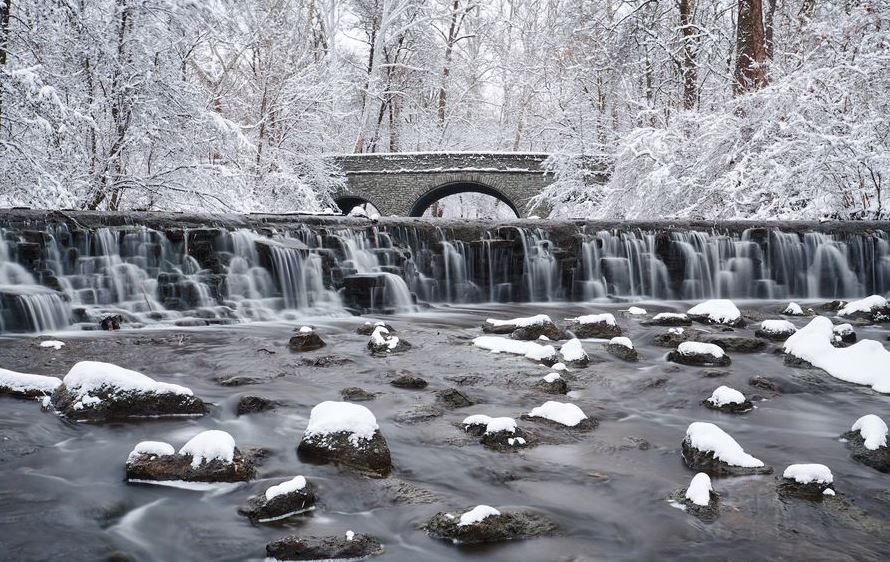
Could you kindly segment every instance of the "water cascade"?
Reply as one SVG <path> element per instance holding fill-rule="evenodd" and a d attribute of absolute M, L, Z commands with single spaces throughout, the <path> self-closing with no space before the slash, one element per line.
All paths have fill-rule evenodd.
<path fill-rule="evenodd" d="M 50 219 L 30 211 L 7 211 L 0 215 L 0 332 L 54 331 L 69 327 L 93 328 L 106 314 L 120 314 L 129 327 L 163 323 L 193 326 L 330 314 L 415 311 L 419 303 L 527 302 L 663 299 L 826 299 L 859 297 L 890 292 L 890 235 L 887 230 L 848 223 L 835 225 L 787 224 L 756 228 L 749 225 L 591 225 L 553 222 L 529 228 L 520 223 L 495 224 L 479 222 L 454 224 L 393 219 L 374 224 L 356 219 L 275 217 L 228 220 L 213 217 L 209 225 L 168 216 L 139 215 L 141 226 L 131 224 L 134 215 L 77 214 L 77 218 Z"/>

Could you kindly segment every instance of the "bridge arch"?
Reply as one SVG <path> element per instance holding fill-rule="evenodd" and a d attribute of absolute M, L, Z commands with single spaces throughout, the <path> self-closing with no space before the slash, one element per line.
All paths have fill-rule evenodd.
<path fill-rule="evenodd" d="M 343 214 L 348 214 L 354 207 L 369 204 L 373 206 L 379 214 L 384 214 L 384 212 L 374 201 L 362 196 L 351 194 L 343 194 L 334 198 L 334 202 Z"/>
<path fill-rule="evenodd" d="M 480 193 L 493 197 L 506 204 L 518 218 L 522 216 L 515 203 L 500 190 L 490 185 L 476 181 L 466 180 L 454 181 L 438 185 L 422 194 L 414 203 L 409 212 L 408 217 L 421 217 L 427 209 L 436 201 L 448 196 L 463 193 Z"/>

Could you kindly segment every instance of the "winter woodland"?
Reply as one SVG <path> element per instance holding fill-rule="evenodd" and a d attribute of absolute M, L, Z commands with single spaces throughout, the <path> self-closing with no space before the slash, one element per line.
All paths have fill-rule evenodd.
<path fill-rule="evenodd" d="M 539 151 L 553 154 L 548 164 L 558 180 L 540 197 L 557 215 L 602 218 L 686 218 L 888 219 L 890 169 L 890 0 L 0 0 L 0 206 L 76 209 L 146 209 L 224 211 L 319 211 L 331 205 L 330 196 L 342 180 L 323 157 L 330 154 L 413 151 Z M 609 162 L 610 180 L 605 186 L 591 182 L 590 160 Z"/>

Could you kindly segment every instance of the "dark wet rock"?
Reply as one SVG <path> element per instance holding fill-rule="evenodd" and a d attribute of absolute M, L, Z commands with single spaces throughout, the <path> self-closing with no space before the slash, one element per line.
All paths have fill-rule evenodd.
<path fill-rule="evenodd" d="M 530 341 L 539 339 L 543 336 L 550 340 L 564 340 L 568 338 L 567 332 L 552 322 L 552 320 L 541 324 L 523 327 L 519 327 L 509 335 L 513 339 Z"/>
<path fill-rule="evenodd" d="M 728 355 L 724 355 L 717 357 L 709 353 L 683 353 L 676 350 L 670 352 L 667 357 L 668 361 L 688 366 L 721 367 L 725 367 L 730 365 L 731 361 Z"/>
<path fill-rule="evenodd" d="M 326 344 L 314 330 L 309 332 L 300 332 L 290 338 L 288 345 L 291 351 L 296 352 L 305 352 L 318 350 L 326 345 Z"/>
<path fill-rule="evenodd" d="M 564 395 L 569 392 L 569 388 L 565 379 L 561 376 L 549 382 L 542 378 L 535 384 L 534 388 L 541 391 L 549 394 Z"/>
<path fill-rule="evenodd" d="M 725 319 L 716 320 L 711 317 L 710 314 L 697 314 L 687 313 L 688 317 L 693 321 L 709 325 L 732 327 L 742 327 L 746 325 L 746 321 L 741 315 L 737 318 L 733 320 Z"/>
<path fill-rule="evenodd" d="M 268 500 L 265 493 L 253 496 L 243 505 L 238 508 L 238 513 L 256 522 L 268 522 L 282 519 L 308 511 L 314 508 L 317 498 L 311 485 L 307 483 L 303 488 L 276 495 Z"/>
<path fill-rule="evenodd" d="M 866 448 L 864 440 L 861 435 L 860 430 L 845 432 L 842 437 L 846 439 L 846 446 L 850 451 L 850 455 L 852 459 L 883 473 L 890 473 L 890 446 L 881 446 L 874 450 Z"/>
<path fill-rule="evenodd" d="M 690 469 L 699 472 L 704 472 L 712 476 L 748 475 L 761 474 L 772 474 L 773 468 L 769 466 L 755 467 L 743 467 L 730 465 L 722 460 L 715 458 L 713 451 L 701 451 L 691 446 L 687 438 L 682 443 L 682 456 L 685 463 Z"/>
<path fill-rule="evenodd" d="M 702 371 L 702 375 L 707 378 L 716 378 L 728 376 L 730 373 L 727 371 L 716 369 L 707 369 Z"/>
<path fill-rule="evenodd" d="M 348 387 L 340 390 L 341 397 L 346 401 L 368 401 L 373 400 L 377 397 L 375 394 L 367 391 L 359 387 Z"/>
<path fill-rule="evenodd" d="M 817 482 L 801 483 L 791 478 L 779 477 L 777 484 L 777 491 L 781 497 L 792 497 L 805 499 L 813 501 L 821 501 L 827 497 L 824 490 L 831 489 L 833 492 L 833 484 Z"/>
<path fill-rule="evenodd" d="M 445 413 L 443 410 L 435 405 L 424 404 L 415 407 L 407 411 L 401 412 L 395 415 L 393 419 L 396 423 L 405 424 L 414 424 L 426 422 L 441 416 Z"/>
<path fill-rule="evenodd" d="M 391 385 L 395 387 L 405 389 L 420 390 L 425 388 L 428 386 L 428 382 L 424 379 L 418 376 L 407 373 L 405 373 L 390 382 Z"/>
<path fill-rule="evenodd" d="M 382 326 L 391 334 L 395 334 L 396 330 L 390 325 L 386 323 L 382 322 L 366 322 L 355 330 L 356 334 L 367 336 L 370 336 L 378 326 Z"/>
<path fill-rule="evenodd" d="M 701 334 L 698 330 L 679 327 L 675 327 L 664 333 L 656 335 L 653 341 L 654 345 L 662 347 L 675 348 L 681 343 L 688 341 L 699 341 Z"/>
<path fill-rule="evenodd" d="M 714 522 L 719 516 L 720 512 L 719 495 L 712 490 L 709 493 L 709 502 L 706 506 L 697 504 L 686 498 L 687 489 L 684 488 L 675 492 L 670 498 L 678 504 L 683 506 L 685 512 L 704 522 Z"/>
<path fill-rule="evenodd" d="M 55 377 L 32 375 L 17 374 L 25 377 L 5 377 L 0 368 L 0 394 L 17 398 L 33 399 L 52 395 L 55 389 L 61 384 L 61 380 Z"/>
<path fill-rule="evenodd" d="M 118 330 L 121 328 L 121 324 L 123 320 L 122 315 L 108 315 L 101 319 L 99 325 L 101 330 L 110 331 Z"/>
<path fill-rule="evenodd" d="M 740 403 L 730 403 L 719 405 L 712 402 L 708 399 L 702 401 L 702 405 L 710 409 L 726 413 L 739 414 L 747 413 L 753 409 L 753 405 L 750 400 L 746 400 Z"/>
<path fill-rule="evenodd" d="M 755 337 L 761 338 L 772 341 L 783 342 L 797 331 L 790 329 L 786 330 L 765 330 L 761 328 L 755 329 Z"/>
<path fill-rule="evenodd" d="M 635 348 L 616 343 L 608 343 L 606 346 L 606 350 L 611 354 L 625 361 L 631 362 L 635 362 L 639 361 L 640 357 L 639 353 Z"/>
<path fill-rule="evenodd" d="M 244 376 L 229 376 L 223 375 L 215 379 L 216 383 L 222 386 L 231 386 L 231 387 L 244 385 L 257 384 L 263 382 L 262 380 L 252 377 Z"/>
<path fill-rule="evenodd" d="M 381 543 L 374 537 L 363 534 L 355 534 L 350 538 L 345 535 L 341 536 L 316 537 L 312 536 L 303 537 L 291 536 L 273 541 L 266 546 L 266 553 L 268 557 L 278 560 L 287 561 L 326 560 L 357 560 L 384 553 L 384 549 Z"/>
<path fill-rule="evenodd" d="M 472 386 L 480 383 L 485 379 L 481 376 L 477 375 L 456 375 L 452 376 L 446 376 L 444 379 L 455 384 L 459 386 Z"/>
<path fill-rule="evenodd" d="M 193 457 L 189 455 L 174 454 L 157 456 L 148 454 L 142 454 L 130 457 L 126 465 L 126 476 L 128 480 L 165 481 L 208 482 L 239 482 L 251 480 L 255 475 L 255 464 L 254 459 L 244 456 L 237 447 L 232 462 L 228 463 L 218 459 L 203 462 L 196 467 L 192 466 Z"/>
<path fill-rule="evenodd" d="M 461 513 L 452 514 L 443 512 L 437 513 L 425 526 L 426 531 L 434 538 L 452 541 L 457 544 L 489 543 L 557 534 L 558 528 L 554 523 L 536 514 L 519 511 L 514 512 L 502 512 L 497 515 L 491 515 L 477 522 L 465 525 L 459 525 Z"/>
<path fill-rule="evenodd" d="M 578 338 L 584 339 L 589 338 L 599 338 L 608 339 L 622 335 L 622 328 L 615 323 L 605 320 L 597 322 L 590 322 L 582 323 L 575 320 L 569 326 L 569 330 Z"/>
<path fill-rule="evenodd" d="M 301 460 L 322 463 L 331 463 L 375 477 L 387 477 L 392 469 L 391 455 L 387 442 L 380 431 L 376 430 L 371 439 L 358 439 L 353 441 L 351 432 L 341 432 L 304 436 L 299 445 L 297 450 Z"/>
<path fill-rule="evenodd" d="M 530 438 L 518 427 L 513 431 L 483 432 L 480 440 L 483 445 L 491 449 L 502 452 L 516 450 L 530 446 Z"/>
<path fill-rule="evenodd" d="M 378 357 L 382 357 L 405 352 L 409 350 L 411 346 L 408 342 L 396 336 L 391 335 L 382 328 L 378 328 L 372 335 L 367 347 L 372 356 Z"/>
<path fill-rule="evenodd" d="M 79 421 L 118 421 L 135 418 L 192 415 L 198 416 L 206 414 L 206 407 L 202 400 L 192 395 L 167 392 L 162 393 L 133 391 L 120 391 L 114 387 L 103 387 L 90 392 L 90 396 L 99 400 L 94 403 L 84 405 L 76 392 L 69 391 L 63 382 L 53 393 L 52 402 L 56 410 L 68 419 Z"/>
<path fill-rule="evenodd" d="M 831 312 L 836 312 L 842 309 L 847 305 L 847 301 L 839 300 L 835 300 L 819 305 L 818 308 L 819 310 Z"/>
<path fill-rule="evenodd" d="M 436 402 L 449 409 L 456 409 L 471 406 L 479 403 L 479 401 L 469 396 L 460 390 L 454 388 L 450 388 L 436 392 Z"/>
<path fill-rule="evenodd" d="M 276 402 L 261 396 L 245 395 L 240 398 L 237 405 L 236 412 L 237 416 L 262 412 L 272 410 L 277 406 Z"/>
<path fill-rule="evenodd" d="M 680 327 L 691 326 L 692 320 L 686 314 L 662 313 L 663 315 L 657 315 L 651 319 L 642 323 L 643 325 L 648 326 Z"/>
<path fill-rule="evenodd" d="M 136 560 L 129 555 L 123 552 L 119 551 L 114 551 L 104 558 L 104 562 L 136 562 Z"/>
<path fill-rule="evenodd" d="M 622 448 L 629 448 L 641 450 L 649 450 L 651 447 L 651 443 L 647 440 L 642 438 L 631 436 L 629 436 L 624 439 L 630 443 L 630 447 L 622 446 Z"/>
<path fill-rule="evenodd" d="M 789 353 L 785 353 L 783 361 L 785 365 L 793 368 L 804 369 L 815 369 L 815 367 L 809 362 L 801 358 L 795 356 Z"/>
<path fill-rule="evenodd" d="M 704 340 L 705 342 L 715 344 L 728 352 L 749 353 L 753 353 L 763 351 L 766 347 L 767 343 L 759 339 L 737 336 L 713 337 Z"/>
<path fill-rule="evenodd" d="M 846 347 L 855 344 L 857 341 L 857 336 L 853 328 L 848 324 L 842 324 L 844 325 L 835 326 L 833 330 L 833 340 L 832 342 L 835 347 Z"/>
<path fill-rule="evenodd" d="M 319 368 L 345 365 L 353 362 L 351 359 L 330 355 L 312 358 L 305 358 L 300 361 L 300 365 L 303 366 Z"/>

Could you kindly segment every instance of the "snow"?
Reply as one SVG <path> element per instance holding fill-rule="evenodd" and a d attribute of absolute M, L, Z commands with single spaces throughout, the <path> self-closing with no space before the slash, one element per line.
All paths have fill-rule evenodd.
<path fill-rule="evenodd" d="M 764 463 L 758 459 L 746 453 L 734 439 L 715 424 L 703 422 L 694 422 L 687 427 L 686 440 L 693 448 L 706 452 L 713 452 L 715 458 L 733 466 L 752 468 L 763 467 Z"/>
<path fill-rule="evenodd" d="M 517 426 L 517 424 L 514 418 L 506 417 L 499 417 L 495 418 L 491 418 L 487 424 L 485 433 L 490 434 L 505 431 L 511 433 L 515 433 Z"/>
<path fill-rule="evenodd" d="M 485 323 L 492 325 L 493 327 L 508 326 L 525 327 L 542 325 L 551 321 L 550 316 L 541 314 L 530 317 L 524 317 L 507 320 L 487 319 Z"/>
<path fill-rule="evenodd" d="M 679 319 L 684 320 L 688 319 L 687 314 L 679 313 L 664 312 L 656 314 L 652 319 L 656 321 L 661 320 L 670 320 Z"/>
<path fill-rule="evenodd" d="M 833 483 L 833 476 L 830 470 L 827 466 L 820 464 L 792 464 L 786 468 L 782 476 L 787 479 L 792 479 L 801 484 L 808 484 L 814 482 L 825 484 L 829 484 Z"/>
<path fill-rule="evenodd" d="M 473 343 L 476 347 L 489 350 L 493 353 L 508 353 L 522 355 L 530 359 L 538 361 L 552 357 L 556 354 L 556 349 L 551 345 L 541 345 L 534 342 L 523 341 L 493 336 L 481 336 L 474 338 Z"/>
<path fill-rule="evenodd" d="M 165 442 L 155 441 L 143 441 L 138 443 L 129 454 L 127 460 L 128 465 L 141 455 L 149 455 L 157 457 L 162 456 L 166 456 L 175 454 L 175 450 L 172 445 Z"/>
<path fill-rule="evenodd" d="M 215 460 L 220 460 L 227 464 L 231 464 L 234 458 L 235 442 L 233 438 L 229 433 L 219 430 L 208 430 L 200 433 L 187 442 L 179 451 L 179 455 L 191 455 L 193 459 L 191 463 L 191 468 L 198 468 L 201 464 Z"/>
<path fill-rule="evenodd" d="M 265 497 L 267 501 L 271 500 L 279 496 L 303 490 L 306 486 L 307 482 L 304 476 L 299 475 L 290 480 L 270 487 L 265 492 Z"/>
<path fill-rule="evenodd" d="M 648 314 L 646 310 L 642 308 L 634 306 L 632 306 L 627 309 L 627 313 L 633 315 L 643 315 Z"/>
<path fill-rule="evenodd" d="M 349 440 L 358 447 L 360 440 L 369 440 L 373 438 L 374 434 L 379 428 L 374 415 L 369 409 L 360 405 L 346 402 L 326 401 L 315 406 L 311 411 L 308 425 L 303 437 L 343 432 L 349 433 Z"/>
<path fill-rule="evenodd" d="M 822 493 L 827 496 L 834 496 L 837 494 L 836 493 L 833 489 L 829 488 L 826 488 Z"/>
<path fill-rule="evenodd" d="M 478 523 L 491 516 L 496 516 L 502 514 L 496 509 L 486 505 L 479 505 L 467 512 L 462 514 L 459 520 L 458 526 L 465 526 Z"/>
<path fill-rule="evenodd" d="M 676 350 L 682 355 L 710 355 L 716 358 L 721 358 L 725 354 L 722 348 L 714 344 L 699 342 L 681 342 Z"/>
<path fill-rule="evenodd" d="M 796 327 L 790 321 L 784 320 L 765 320 L 761 322 L 761 330 L 767 333 L 779 334 L 784 333 L 792 333 L 796 331 Z"/>
<path fill-rule="evenodd" d="M 526 440 L 524 438 L 520 437 L 515 437 L 517 438 L 508 438 L 507 443 L 508 441 L 508 445 L 513 446 L 514 444 L 519 445 L 524 445 L 526 444 Z"/>
<path fill-rule="evenodd" d="M 677 335 L 681 335 L 685 332 L 685 328 L 681 327 L 670 327 L 672 328 L 668 328 L 668 333 L 671 334 Z"/>
<path fill-rule="evenodd" d="M 557 363 L 556 363 L 551 367 L 550 368 L 555 371 L 568 371 L 567 367 L 564 363 L 560 362 L 559 362 Z"/>
<path fill-rule="evenodd" d="M 479 425 L 487 425 L 492 419 L 491 417 L 483 414 L 475 414 L 477 415 L 472 415 L 465 418 L 462 423 L 466 426 Z"/>
<path fill-rule="evenodd" d="M 790 302 L 783 310 L 784 315 L 785 314 L 798 316 L 802 316 L 804 314 L 802 309 L 800 305 L 795 302 Z"/>
<path fill-rule="evenodd" d="M 572 362 L 582 360 L 587 358 L 587 356 L 580 341 L 576 338 L 572 338 L 560 347 L 560 354 L 564 361 Z"/>
<path fill-rule="evenodd" d="M 719 387 L 713 391 L 712 395 L 706 400 L 718 407 L 731 404 L 740 404 L 745 402 L 745 396 L 740 392 L 730 387 L 724 385 Z"/>
<path fill-rule="evenodd" d="M 397 336 L 389 335 L 389 330 L 383 326 L 378 325 L 372 334 L 370 340 L 374 346 L 385 346 L 391 350 L 395 349 L 398 345 L 400 340 Z"/>
<path fill-rule="evenodd" d="M 346 540 L 351 542 L 352 541 L 353 541 L 355 535 L 354 531 L 350 530 L 348 530 L 345 535 Z"/>
<path fill-rule="evenodd" d="M 879 295 L 873 295 L 859 300 L 853 301 L 849 303 L 837 312 L 837 316 L 846 316 L 858 313 L 868 313 L 878 308 L 884 308 L 888 306 L 888 302 L 887 299 Z"/>
<path fill-rule="evenodd" d="M 560 379 L 561 379 L 561 377 L 559 373 L 553 372 L 548 374 L 543 377 L 543 380 L 548 383 L 552 383 Z"/>
<path fill-rule="evenodd" d="M 839 336 L 845 336 L 854 333 L 854 329 L 852 325 L 848 323 L 837 325 L 833 327 L 833 333 Z"/>
<path fill-rule="evenodd" d="M 724 324 L 735 322 L 740 319 L 741 315 L 740 311 L 732 301 L 724 299 L 716 299 L 706 301 L 695 306 L 688 310 L 687 314 L 691 315 L 708 317 L 712 322 Z"/>
<path fill-rule="evenodd" d="M 685 498 L 697 505 L 702 506 L 707 506 L 710 502 L 710 493 L 712 490 L 712 486 L 710 478 L 706 473 L 700 472 L 693 477 L 685 493 Z"/>
<path fill-rule="evenodd" d="M 603 323 L 610 326 L 616 326 L 617 324 L 616 320 L 613 314 L 609 313 L 604 313 L 602 314 L 584 315 L 574 318 L 570 318 L 566 320 L 577 322 L 579 324 L 601 324 Z"/>
<path fill-rule="evenodd" d="M 55 377 L 21 373 L 0 368 L 0 388 L 7 388 L 11 390 L 9 391 L 22 393 L 35 391 L 50 394 L 62 383 L 61 379 Z"/>
<path fill-rule="evenodd" d="M 629 338 L 621 336 L 617 337 L 613 337 L 609 342 L 609 344 L 614 345 L 619 345 L 625 347 L 629 349 L 634 349 L 632 342 Z"/>
<path fill-rule="evenodd" d="M 807 325 L 788 338 L 784 345 L 784 351 L 795 357 L 806 361 L 818 368 L 825 370 L 829 375 L 847 382 L 870 386 L 877 392 L 890 394 L 890 354 L 881 343 L 873 340 L 862 340 L 851 346 L 844 348 L 836 348 L 831 345 L 833 334 L 833 325 L 829 319 L 821 316 L 815 318 Z"/>
<path fill-rule="evenodd" d="M 852 426 L 851 431 L 859 431 L 864 441 L 864 446 L 870 450 L 876 450 L 887 445 L 888 426 L 878 415 L 870 414 L 859 418 Z"/>
<path fill-rule="evenodd" d="M 303 326 L 299 328 L 299 333 L 304 334 L 308 334 L 313 332 L 313 328 L 312 328 L 308 326 Z"/>
<path fill-rule="evenodd" d="M 547 401 L 542 405 L 531 410 L 528 416 L 544 418 L 570 427 L 576 426 L 581 422 L 588 418 L 579 407 L 573 404 L 554 401 Z"/>
<path fill-rule="evenodd" d="M 143 374 L 108 363 L 89 361 L 82 361 L 75 364 L 63 379 L 66 389 L 76 397 L 75 408 L 79 409 L 101 402 L 101 399 L 93 395 L 105 390 L 116 393 L 123 392 L 134 392 L 160 394 L 193 395 L 192 391 L 185 387 L 173 384 L 158 382 Z"/>
<path fill-rule="evenodd" d="M 39 343 L 41 348 L 52 348 L 56 350 L 60 350 L 65 344 L 64 342 L 57 340 L 44 340 Z"/>

